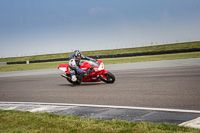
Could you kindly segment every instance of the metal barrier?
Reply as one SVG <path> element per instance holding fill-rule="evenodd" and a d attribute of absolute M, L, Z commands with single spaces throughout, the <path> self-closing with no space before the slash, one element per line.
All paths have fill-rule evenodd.
<path fill-rule="evenodd" d="M 110 58 L 126 57 L 138 56 L 153 55 L 169 54 L 180 53 L 192 52 L 196 52 L 200 51 L 200 48 L 195 48 L 191 49 L 184 49 L 174 50 L 158 51 L 149 52 L 133 53 L 120 54 L 112 55 L 102 55 L 90 56 L 90 57 L 95 59 Z M 60 61 L 67 61 L 70 59 L 68 58 L 60 58 L 56 59 L 42 60 L 29 61 L 13 62 L 7 62 L 8 66 L 10 64 L 22 64 L 37 63 L 49 62 Z"/>

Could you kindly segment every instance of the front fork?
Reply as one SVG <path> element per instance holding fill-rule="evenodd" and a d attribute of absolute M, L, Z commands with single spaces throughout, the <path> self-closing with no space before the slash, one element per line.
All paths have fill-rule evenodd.
<path fill-rule="evenodd" d="M 106 81 L 107 79 L 105 75 L 106 74 L 108 73 L 108 70 L 104 70 L 102 73 L 101 75 L 100 73 L 100 77 L 105 79 Z"/>

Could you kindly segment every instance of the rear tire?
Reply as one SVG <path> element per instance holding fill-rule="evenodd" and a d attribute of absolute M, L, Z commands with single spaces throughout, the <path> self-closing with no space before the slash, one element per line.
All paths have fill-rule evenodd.
<path fill-rule="evenodd" d="M 115 77 L 111 72 L 107 72 L 109 73 L 104 74 L 104 76 L 100 76 L 100 78 L 103 82 L 108 83 L 114 83 L 115 81 Z M 103 77 L 105 76 L 106 78 Z"/>
<path fill-rule="evenodd" d="M 70 77 L 70 78 L 66 78 L 71 84 L 76 85 L 80 85 L 81 83 L 81 79 L 77 78 L 77 81 L 75 82 L 74 83 L 71 79 L 71 77 L 70 75 L 66 75 L 69 77 Z"/>
<path fill-rule="evenodd" d="M 76 85 L 80 85 L 82 83 L 79 81 L 73 82 L 69 79 L 67 79 L 71 84 Z"/>

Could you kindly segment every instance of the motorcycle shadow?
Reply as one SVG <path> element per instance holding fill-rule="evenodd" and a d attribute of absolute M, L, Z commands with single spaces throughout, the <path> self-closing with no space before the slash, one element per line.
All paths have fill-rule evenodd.
<path fill-rule="evenodd" d="M 81 86 L 79 87 L 84 86 L 92 86 L 101 85 L 105 85 L 105 83 L 101 82 L 82 82 L 82 83 L 78 85 L 70 84 L 60 84 L 57 86 L 67 86 L 74 87 L 78 87 Z"/>

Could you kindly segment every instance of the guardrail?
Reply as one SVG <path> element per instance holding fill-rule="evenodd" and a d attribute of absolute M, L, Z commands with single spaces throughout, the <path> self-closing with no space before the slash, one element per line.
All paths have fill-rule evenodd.
<path fill-rule="evenodd" d="M 180 53 L 192 52 L 196 52 L 200 51 L 200 48 L 194 48 L 190 49 L 184 49 L 174 50 L 158 51 L 149 52 L 133 53 L 118 54 L 112 55 L 103 55 L 89 56 L 92 58 L 96 59 L 111 58 L 126 57 L 138 56 L 153 55 L 169 54 Z M 57 58 L 59 59 L 54 59 L 42 60 L 28 61 L 12 62 L 7 62 L 8 66 L 10 64 L 22 64 L 37 63 L 49 62 L 60 61 L 66 61 L 70 59 L 68 58 Z"/>

